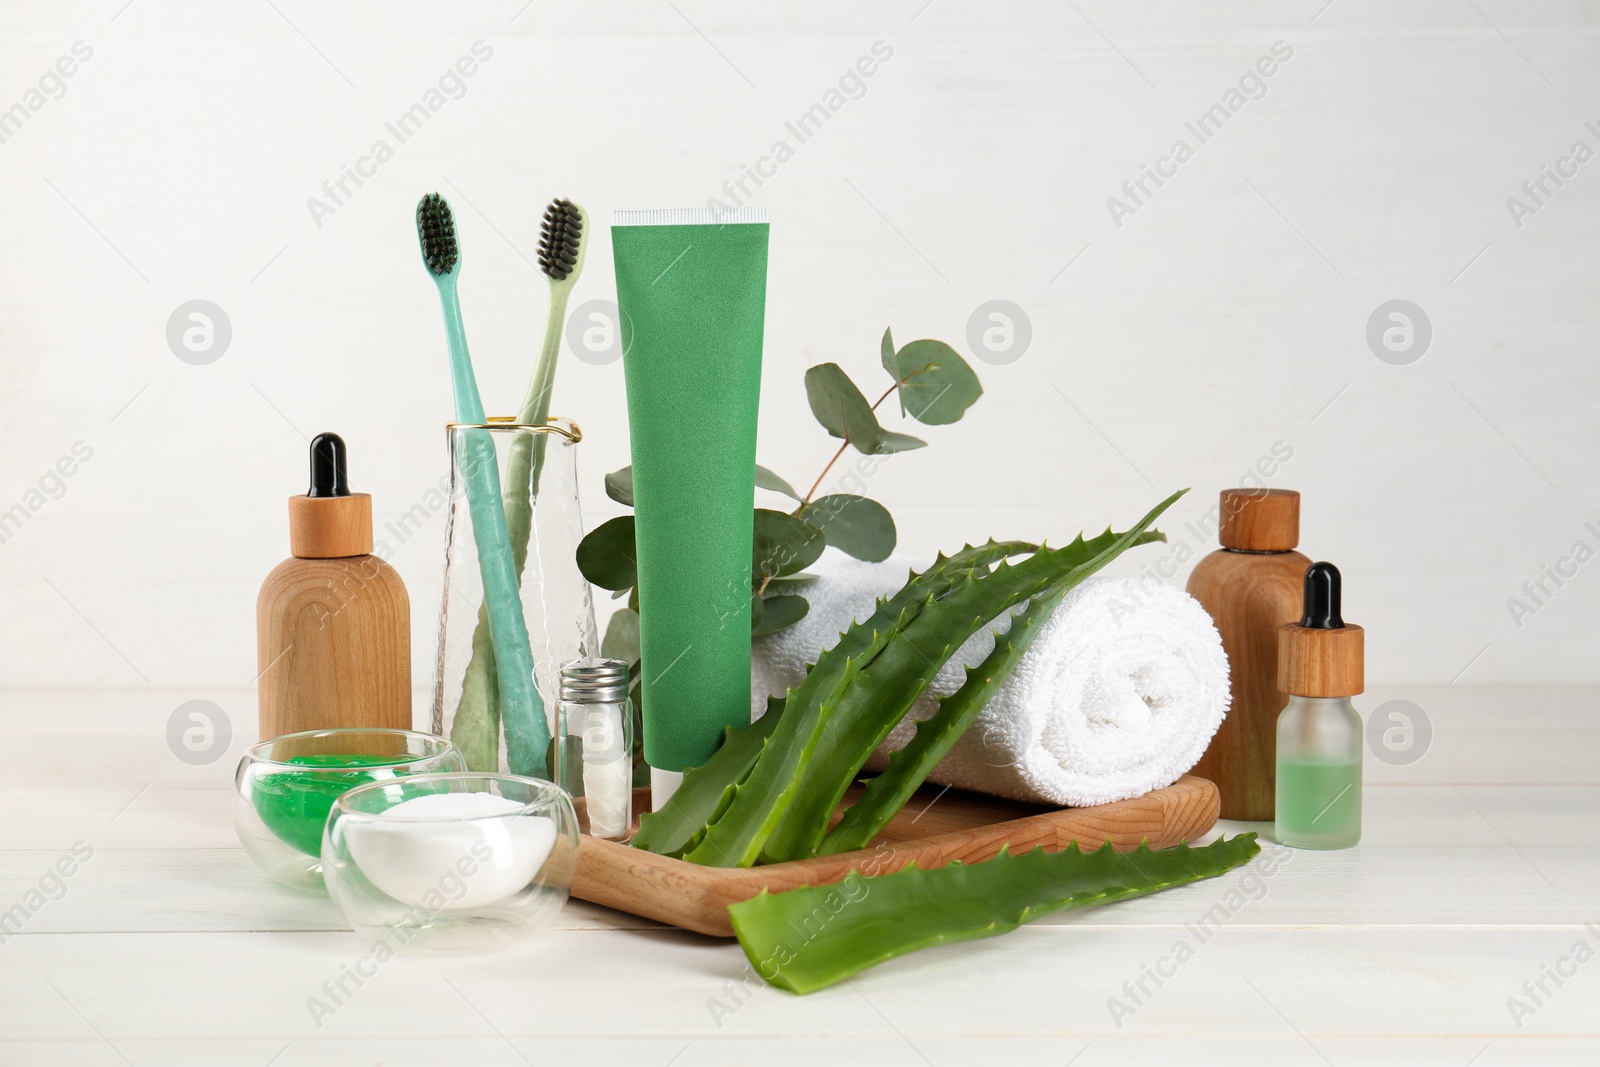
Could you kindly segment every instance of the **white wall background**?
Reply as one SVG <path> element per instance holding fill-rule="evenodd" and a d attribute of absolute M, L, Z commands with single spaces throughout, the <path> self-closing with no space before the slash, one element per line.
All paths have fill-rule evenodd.
<path fill-rule="evenodd" d="M 1305 492 L 1303 548 L 1345 569 L 1349 618 L 1367 625 L 1373 682 L 1599 681 L 1600 563 L 1589 563 L 1518 629 L 1505 602 L 1580 540 L 1599 548 L 1595 242 L 1600 238 L 1600 161 L 1589 163 L 1519 228 L 1505 202 L 1580 139 L 1600 150 L 1596 4 L 1493 1 L 1202 4 L 831 2 L 775 9 L 700 0 L 584 5 L 518 0 L 321 4 L 303 0 L 101 0 L 6 5 L 0 17 L 0 110 L 20 101 L 78 40 L 94 55 L 0 147 L 5 246 L 0 253 L 0 510 L 20 500 L 78 440 L 94 453 L 0 550 L 0 685 L 242 687 L 254 677 L 253 604 L 260 578 L 286 554 L 285 496 L 304 490 L 305 435 L 334 428 L 350 440 L 356 487 L 374 493 L 381 523 L 413 505 L 444 471 L 442 427 L 450 408 L 438 306 L 416 254 L 412 205 L 434 188 L 454 201 L 463 233 L 466 318 L 488 407 L 509 413 L 530 370 L 546 299 L 532 261 L 541 207 L 554 194 L 579 198 L 602 223 L 614 208 L 700 204 L 760 156 L 878 40 L 894 55 L 754 197 L 774 219 L 760 459 L 803 486 L 832 452 L 803 401 L 803 368 L 828 359 L 877 384 L 877 337 L 963 339 L 972 309 L 992 297 L 1016 301 L 1032 319 L 1032 348 L 1009 366 L 977 365 L 988 393 L 961 425 L 926 430 L 933 447 L 895 460 L 870 487 L 896 514 L 904 548 L 923 552 L 990 535 L 1058 538 L 1134 518 L 1174 487 L 1196 487 L 1166 525 L 1175 534 L 1280 440 L 1294 452 L 1271 482 Z M 565 358 L 555 407 L 585 427 L 583 470 L 590 523 L 617 513 L 599 479 L 627 459 L 622 370 Z M 1280 40 L 1294 56 L 1136 215 L 1115 226 L 1105 203 Z M 315 224 L 306 201 L 359 157 L 478 40 L 493 58 L 337 212 Z M 1363 339 L 1369 314 L 1394 297 L 1416 301 L 1434 324 L 1431 350 L 1409 367 L 1380 363 Z M 438 519 L 394 556 L 414 596 L 417 681 L 429 672 L 442 530 Z M 185 365 L 164 340 L 172 309 L 200 297 L 226 309 L 234 339 L 215 364 Z M 602 229 L 574 302 L 612 295 L 610 251 Z"/>

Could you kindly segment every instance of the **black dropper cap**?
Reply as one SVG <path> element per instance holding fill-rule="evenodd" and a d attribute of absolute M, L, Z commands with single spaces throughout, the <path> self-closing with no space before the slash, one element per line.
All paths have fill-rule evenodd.
<path fill-rule="evenodd" d="M 1329 562 L 1315 562 L 1305 572 L 1303 592 L 1303 616 L 1299 624 L 1300 628 L 1324 630 L 1345 628 L 1341 612 L 1341 576 L 1336 566 Z"/>
<path fill-rule="evenodd" d="M 306 495 L 313 498 L 338 497 L 349 497 L 351 493 L 348 483 L 346 445 L 339 435 L 329 432 L 317 435 L 312 441 L 310 447 L 310 460 L 311 482 Z"/>

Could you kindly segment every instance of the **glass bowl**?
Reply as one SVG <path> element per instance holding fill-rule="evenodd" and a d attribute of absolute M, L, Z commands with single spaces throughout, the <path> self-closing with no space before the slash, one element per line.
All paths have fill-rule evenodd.
<path fill-rule="evenodd" d="M 375 946 L 442 951 L 479 951 L 521 943 L 548 927 L 566 901 L 577 864 L 579 833 L 572 800 L 564 790 L 543 780 L 506 774 L 440 773 L 372 783 L 343 794 L 333 806 L 321 847 L 330 896 L 357 933 Z"/>
<path fill-rule="evenodd" d="M 339 795 L 356 786 L 405 776 L 466 769 L 464 761 L 453 745 L 444 738 L 407 730 L 361 728 L 312 731 L 286 735 L 253 745 L 242 758 L 235 775 L 234 815 L 237 834 L 247 853 L 270 878 L 292 888 L 313 889 L 322 886 L 321 840 L 328 814 Z"/>

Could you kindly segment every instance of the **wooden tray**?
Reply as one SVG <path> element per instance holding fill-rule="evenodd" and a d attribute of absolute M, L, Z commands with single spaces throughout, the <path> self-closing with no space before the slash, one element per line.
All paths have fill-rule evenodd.
<path fill-rule="evenodd" d="M 764 887 L 776 891 L 840 881 L 856 868 L 868 874 L 887 874 L 914 862 L 926 870 L 953 861 L 976 862 L 992 858 L 1007 842 L 1015 854 L 1041 845 L 1048 852 L 1060 851 L 1077 838 L 1087 847 L 1110 840 L 1119 851 L 1130 850 L 1146 839 L 1154 849 L 1197 838 L 1214 827 L 1219 811 L 1219 794 L 1211 781 L 1187 775 L 1173 785 L 1133 799 L 1087 808 L 1055 809 L 925 785 L 894 818 L 872 848 L 843 854 L 744 869 L 703 866 L 583 835 L 571 894 L 589 901 L 712 936 L 733 937 L 726 906 L 757 895 Z M 649 789 L 635 790 L 635 811 L 649 810 Z"/>

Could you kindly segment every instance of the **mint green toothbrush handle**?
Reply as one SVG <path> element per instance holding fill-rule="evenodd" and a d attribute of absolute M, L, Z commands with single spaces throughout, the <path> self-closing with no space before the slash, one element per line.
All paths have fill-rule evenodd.
<path fill-rule="evenodd" d="M 534 682 L 530 639 L 522 609 L 517 569 L 500 493 L 500 477 L 494 444 L 487 430 L 469 430 L 464 433 L 466 452 L 463 474 L 478 555 L 497 676 L 508 766 L 516 774 L 547 777 L 548 730 L 543 704 Z M 484 414 L 472 370 L 454 287 L 452 276 L 445 276 L 441 282 L 458 423 L 483 424 Z M 488 715 L 487 707 L 474 713 Z"/>
<path fill-rule="evenodd" d="M 507 524 L 500 497 L 500 482 L 496 452 L 487 430 L 467 431 L 468 463 L 473 467 L 466 479 L 469 509 L 472 517 L 497 672 L 508 765 L 513 774 L 547 777 L 547 752 L 550 739 L 541 698 L 534 684 L 530 639 L 523 613 Z"/>
<path fill-rule="evenodd" d="M 494 770 L 499 763 L 492 720 L 493 708 L 487 704 L 489 685 L 495 667 L 486 614 L 481 612 L 473 639 L 473 651 L 466 670 L 462 696 L 450 734 L 467 759 L 469 770 Z M 529 550 L 533 518 L 546 445 L 545 435 L 517 434 L 510 448 L 504 498 L 504 505 L 519 584 Z M 554 366 L 571 287 L 569 283 L 552 285 L 551 304 L 540 358 L 517 419 L 525 425 L 542 425 L 547 421 Z M 481 715 L 476 706 L 469 709 L 469 703 L 487 708 Z"/>

